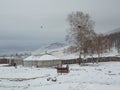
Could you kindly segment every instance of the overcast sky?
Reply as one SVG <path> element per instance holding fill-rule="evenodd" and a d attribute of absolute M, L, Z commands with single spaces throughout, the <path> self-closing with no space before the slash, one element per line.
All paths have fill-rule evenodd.
<path fill-rule="evenodd" d="M 113 29 L 120 27 L 120 0 L 0 0 L 0 42 L 12 42 L 19 44 L 21 42 L 26 42 L 31 43 L 35 42 L 40 43 L 54 42 L 59 41 L 57 42 L 63 41 L 65 40 L 66 30 L 69 28 L 68 23 L 66 20 L 69 13 L 70 14 L 71 12 L 82 11 L 85 13 L 88 13 L 95 22 L 95 31 L 98 32 L 106 32 Z"/>

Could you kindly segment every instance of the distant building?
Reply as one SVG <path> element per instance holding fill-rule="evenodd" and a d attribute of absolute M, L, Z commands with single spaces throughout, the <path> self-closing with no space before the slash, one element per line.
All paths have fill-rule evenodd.
<path fill-rule="evenodd" d="M 2 57 L 0 57 L 0 64 L 8 64 L 9 60 L 9 59 Z"/>

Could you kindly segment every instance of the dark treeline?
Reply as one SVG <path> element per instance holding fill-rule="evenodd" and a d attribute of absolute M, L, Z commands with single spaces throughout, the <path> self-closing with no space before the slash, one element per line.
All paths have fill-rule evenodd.
<path fill-rule="evenodd" d="M 110 39 L 110 45 L 111 47 L 115 47 L 117 50 L 119 54 L 120 52 L 120 32 L 115 32 L 117 33 L 113 33 L 109 35 Z"/>

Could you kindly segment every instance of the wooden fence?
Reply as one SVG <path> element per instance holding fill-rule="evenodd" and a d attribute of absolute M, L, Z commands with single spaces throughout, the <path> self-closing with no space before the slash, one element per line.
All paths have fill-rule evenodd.
<path fill-rule="evenodd" d="M 0 60 L 0 64 L 8 64 L 9 60 L 5 58 L 1 58 Z"/>
<path fill-rule="evenodd" d="M 94 58 L 88 58 L 85 60 L 81 58 L 80 60 L 79 58 L 75 59 L 63 60 L 62 59 L 62 64 L 74 64 L 78 63 L 79 64 L 83 62 L 86 63 L 91 63 L 99 61 L 97 62 L 103 62 L 116 61 L 120 61 L 120 57 L 113 56 L 115 57 L 104 57 L 96 58 L 98 57 Z"/>

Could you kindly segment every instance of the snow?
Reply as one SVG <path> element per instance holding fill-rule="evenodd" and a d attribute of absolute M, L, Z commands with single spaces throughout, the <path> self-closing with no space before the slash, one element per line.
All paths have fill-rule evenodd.
<path fill-rule="evenodd" d="M 31 68 L 19 66 L 17 68 L 11 67 L 9 67 L 5 65 L 0 65 L 0 90 L 120 90 L 120 62 L 104 62 L 96 64 L 88 63 L 84 65 L 86 66 L 81 66 L 76 64 L 70 65 L 69 64 L 70 69 L 70 73 L 66 74 L 58 75 L 55 68 L 37 68 L 31 67 Z M 52 79 L 56 77 L 58 81 L 54 82 L 52 80 L 48 81 L 47 82 L 48 77 Z"/>
<path fill-rule="evenodd" d="M 53 56 L 49 55 L 48 55 L 44 55 L 39 58 L 42 60 L 55 60 L 60 59 Z"/>
<path fill-rule="evenodd" d="M 75 59 L 75 58 L 79 58 L 79 52 L 76 52 L 76 53 L 65 53 L 65 51 L 69 47 L 69 45 L 61 48 L 58 48 L 58 49 L 52 49 L 52 50 L 49 50 L 47 51 L 50 54 L 62 60 L 67 60 L 67 59 Z M 116 48 L 112 48 L 110 52 L 103 53 L 101 57 L 113 57 L 113 56 L 120 56 L 120 54 L 117 52 Z M 38 50 L 34 52 L 33 56 L 35 55 L 36 57 L 38 55 L 44 54 L 44 52 Z M 89 55 L 86 56 L 86 58 L 91 58 L 92 56 Z M 93 57 L 98 57 L 98 55 L 96 54 L 93 55 Z M 84 58 L 84 57 L 81 57 Z M 83 55 L 82 56 L 83 56 Z"/>
<path fill-rule="evenodd" d="M 32 61 L 39 60 L 37 61 L 42 60 L 58 60 L 60 59 L 56 57 L 51 55 L 44 55 L 40 56 L 30 56 L 24 59 L 26 61 Z"/>

